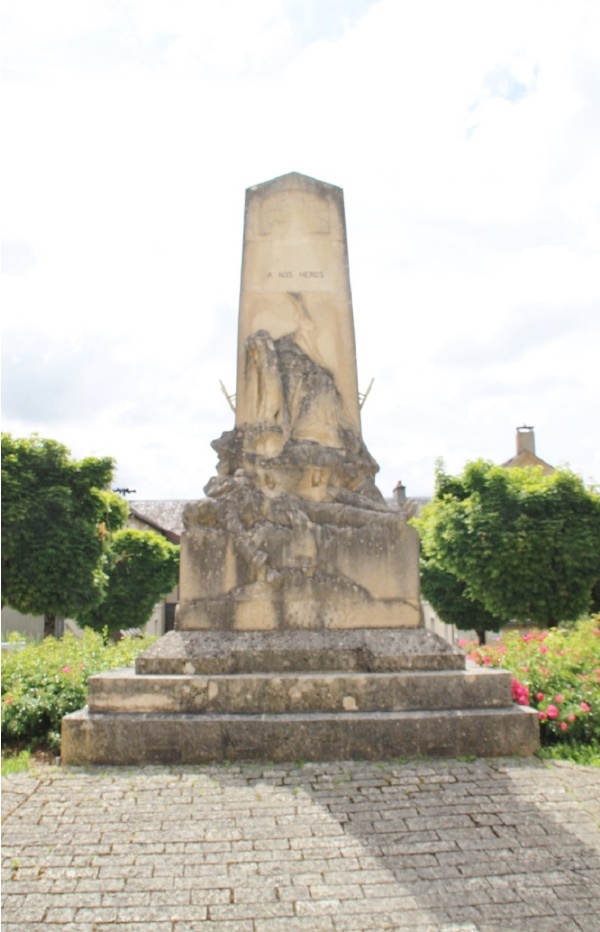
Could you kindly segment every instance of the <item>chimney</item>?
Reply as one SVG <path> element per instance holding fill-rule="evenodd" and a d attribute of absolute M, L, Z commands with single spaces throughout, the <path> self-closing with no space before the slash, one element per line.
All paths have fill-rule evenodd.
<path fill-rule="evenodd" d="M 400 479 L 393 491 L 393 496 L 396 504 L 400 506 L 405 505 L 407 500 L 406 495 L 406 488 Z"/>
<path fill-rule="evenodd" d="M 516 442 L 516 448 L 517 455 L 524 452 L 529 452 L 535 455 L 535 446 L 534 427 L 524 425 L 520 427 L 517 427 Z"/>

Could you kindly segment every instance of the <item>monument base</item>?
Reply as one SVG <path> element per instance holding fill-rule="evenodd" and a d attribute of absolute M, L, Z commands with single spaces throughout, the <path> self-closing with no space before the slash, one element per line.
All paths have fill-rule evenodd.
<path fill-rule="evenodd" d="M 481 756 L 531 755 L 540 747 L 537 713 L 512 703 L 510 673 L 467 665 L 462 652 L 428 630 L 371 630 L 329 632 L 171 632 L 137 658 L 136 668 L 103 673 L 89 679 L 89 707 L 62 719 L 62 759 L 65 764 L 132 765 L 159 763 L 193 764 L 231 760 L 267 760 L 276 761 Z"/>
<path fill-rule="evenodd" d="M 312 491 L 343 499 L 336 501 L 313 501 L 281 491 L 270 495 L 240 468 L 234 476 L 214 478 L 206 485 L 207 498 L 187 506 L 184 515 L 185 530 L 181 540 L 180 598 L 176 628 L 188 631 L 309 631 L 372 628 L 418 628 L 421 624 L 418 534 L 408 523 L 408 510 L 390 506 L 361 494 L 315 485 Z M 340 452 L 295 444 L 287 455 L 310 474 L 324 470 L 329 460 L 347 462 Z M 277 486 L 290 479 L 286 471 L 270 462 L 269 481 Z M 302 457 L 315 459 L 319 466 L 306 466 Z M 235 432 L 241 445 L 242 432 Z M 380 495 L 373 485 L 373 495 Z"/>

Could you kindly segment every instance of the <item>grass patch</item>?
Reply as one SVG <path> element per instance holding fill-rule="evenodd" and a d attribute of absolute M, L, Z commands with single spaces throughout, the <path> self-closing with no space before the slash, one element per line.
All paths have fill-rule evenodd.
<path fill-rule="evenodd" d="M 31 752 L 28 750 L 23 750 L 12 756 L 3 757 L 1 764 L 1 775 L 4 776 L 12 774 L 17 774 L 25 771 L 29 769 L 31 758 Z"/>
<path fill-rule="evenodd" d="M 594 743 L 589 745 L 579 744 L 558 744 L 541 748 L 537 756 L 542 759 L 551 760 L 561 760 L 584 766 L 600 767 L 600 744 Z"/>

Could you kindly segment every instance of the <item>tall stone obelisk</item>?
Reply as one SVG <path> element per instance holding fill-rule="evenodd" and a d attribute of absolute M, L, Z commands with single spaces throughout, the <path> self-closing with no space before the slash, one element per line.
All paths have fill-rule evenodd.
<path fill-rule="evenodd" d="M 212 444 L 219 453 L 218 476 L 206 485 L 207 498 L 186 511 L 183 541 L 178 629 L 265 630 L 297 628 L 418 627 L 420 623 L 418 539 L 402 511 L 388 508 L 373 481 L 378 467 L 364 445 L 361 433 L 354 331 L 342 189 L 294 172 L 247 190 L 239 319 L 237 383 L 235 427 Z"/>
<path fill-rule="evenodd" d="M 296 173 L 247 189 L 239 315 L 236 426 L 243 428 L 260 420 L 263 413 L 257 405 L 252 373 L 248 371 L 247 342 L 256 332 L 265 331 L 274 342 L 287 337 L 316 364 L 330 372 L 340 398 L 340 414 L 349 428 L 360 434 L 355 338 L 348 264 L 348 254 L 342 189 Z M 324 435 L 327 424 L 314 424 L 315 442 L 331 441 L 330 445 L 339 446 L 338 437 Z"/>

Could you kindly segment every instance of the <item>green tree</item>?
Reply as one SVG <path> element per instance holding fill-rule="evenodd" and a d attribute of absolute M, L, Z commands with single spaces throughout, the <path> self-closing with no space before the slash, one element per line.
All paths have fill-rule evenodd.
<path fill-rule="evenodd" d="M 600 496 L 571 471 L 561 469 L 547 476 L 538 469 L 505 469 L 480 460 L 467 465 L 459 477 L 448 476 L 441 465 L 437 468 L 435 497 L 414 521 L 421 538 L 424 590 L 442 616 L 447 619 L 452 579 L 446 579 L 448 588 L 444 597 L 440 598 L 433 580 L 434 572 L 444 572 L 463 586 L 454 592 L 462 600 L 457 612 L 465 612 L 465 621 L 480 607 L 491 617 L 496 620 L 495 627 L 512 619 L 547 627 L 575 618 L 589 610 L 592 600 L 592 590 L 600 578 Z M 468 625 L 479 631 L 482 625 Z"/>
<path fill-rule="evenodd" d="M 110 631 L 143 626 L 148 620 L 157 601 L 169 593 L 177 582 L 179 562 L 179 548 L 155 532 L 129 529 L 121 529 L 113 534 L 107 549 L 107 564 L 108 582 L 102 602 L 79 614 L 77 621 L 100 632 L 106 627 Z"/>
<path fill-rule="evenodd" d="M 592 614 L 600 614 L 600 579 L 598 579 L 594 586 L 592 590 L 592 600 L 590 610 Z"/>
<path fill-rule="evenodd" d="M 433 558 L 428 558 L 421 554 L 421 583 L 422 593 L 445 623 L 453 625 L 464 631 L 475 631 L 480 644 L 486 644 L 486 632 L 499 631 L 506 621 L 487 611 L 483 604 L 467 596 L 466 585 L 453 574 L 442 569 Z"/>
<path fill-rule="evenodd" d="M 71 458 L 68 449 L 55 441 L 34 436 L 20 439 L 2 433 L 2 601 L 20 612 L 45 616 L 45 633 L 54 633 L 56 617 L 75 617 L 102 601 L 108 580 L 105 570 L 106 544 L 111 532 L 122 526 L 128 514 L 127 504 L 118 496 L 107 490 L 113 477 L 114 463 L 112 459 L 91 457 L 78 461 Z"/>

